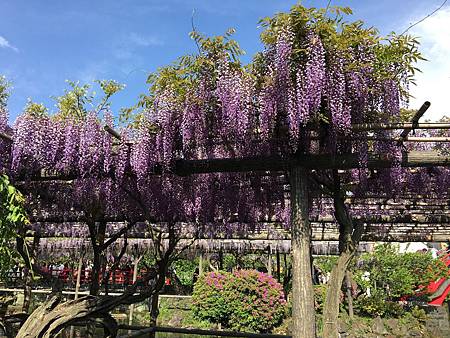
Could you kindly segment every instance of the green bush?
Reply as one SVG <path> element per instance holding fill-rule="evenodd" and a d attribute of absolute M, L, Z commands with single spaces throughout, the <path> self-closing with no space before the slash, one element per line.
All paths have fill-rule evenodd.
<path fill-rule="evenodd" d="M 210 272 L 200 276 L 200 277 L 195 284 L 192 297 L 193 303 L 193 308 L 194 315 L 200 319 L 209 321 L 213 323 L 218 323 L 225 325 L 229 322 L 230 314 L 229 305 L 224 296 L 224 286 L 228 284 L 228 279 L 232 278 L 229 273 L 223 272 Z"/>
<path fill-rule="evenodd" d="M 364 296 L 358 297 L 355 303 L 361 314 L 366 315 L 373 317 L 393 317 L 397 318 L 403 315 L 405 311 L 402 305 L 397 302 L 393 301 L 387 300 L 383 292 L 378 291 L 370 296 Z"/>
<path fill-rule="evenodd" d="M 198 266 L 197 262 L 194 260 L 182 259 L 178 259 L 172 263 L 172 269 L 173 267 L 175 273 L 179 279 L 182 285 L 192 287 L 193 285 L 193 281 L 195 272 Z"/>
<path fill-rule="evenodd" d="M 371 293 L 362 293 L 356 300 L 356 306 L 362 314 L 373 316 L 392 317 L 398 317 L 404 314 L 405 311 L 398 301 L 405 297 L 416 295 L 420 291 L 424 291 L 424 287 L 433 281 L 437 280 L 442 277 L 448 276 L 448 269 L 443 261 L 439 259 L 433 259 L 430 253 L 399 253 L 397 246 L 385 244 L 376 247 L 373 253 L 362 255 L 358 264 L 359 269 L 354 272 L 354 276 L 359 288 L 363 291 L 369 289 Z"/>
<path fill-rule="evenodd" d="M 213 323 L 220 323 L 223 327 L 239 331 L 267 332 L 280 323 L 286 314 L 286 302 L 282 286 L 270 275 L 254 270 L 240 270 L 233 273 L 223 272 L 211 272 L 202 276 L 194 286 L 193 301 L 193 312 L 200 319 L 209 321 Z"/>

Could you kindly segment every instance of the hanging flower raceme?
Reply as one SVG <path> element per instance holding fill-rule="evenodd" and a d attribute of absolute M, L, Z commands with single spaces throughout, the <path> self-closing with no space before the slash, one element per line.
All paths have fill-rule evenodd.
<path fill-rule="evenodd" d="M 269 69 L 269 74 L 268 74 L 266 83 L 261 91 L 258 96 L 259 118 L 259 122 L 261 137 L 262 141 L 269 142 L 275 127 L 276 123 L 278 108 L 279 108 L 275 83 L 274 73 L 273 69 Z"/>
<path fill-rule="evenodd" d="M 304 74 L 306 85 L 306 93 L 307 95 L 306 99 L 308 103 L 309 111 L 308 109 L 310 115 L 316 114 L 320 108 L 325 89 L 326 81 L 325 49 L 319 36 L 313 32 L 309 32 L 306 39 L 307 43 L 307 61 L 305 67 L 305 74 Z M 304 116 L 302 121 L 303 123 L 307 122 L 308 117 Z"/>
<path fill-rule="evenodd" d="M 386 114 L 388 119 L 394 119 L 399 117 L 400 113 L 400 98 L 398 86 L 394 80 L 385 80 L 383 83 L 383 89 L 384 93 L 383 100 L 383 110 Z"/>
<path fill-rule="evenodd" d="M 244 142 L 249 135 L 249 123 L 251 118 L 252 108 L 252 103 L 253 83 L 247 76 L 245 72 L 232 69 L 231 64 L 226 60 L 222 60 L 218 67 L 217 86 L 215 92 L 221 105 L 221 117 L 220 121 L 221 129 L 221 136 L 224 142 L 231 142 L 234 147 L 238 147 L 243 146 L 242 142 Z"/>
<path fill-rule="evenodd" d="M 183 154 L 185 158 L 189 158 L 196 159 L 201 153 L 204 146 L 204 141 L 207 135 L 205 135 L 206 128 L 205 113 L 202 109 L 203 105 L 200 98 L 195 95 L 189 95 L 185 105 L 181 126 L 181 133 L 183 145 Z"/>
<path fill-rule="evenodd" d="M 81 176 L 86 176 L 92 174 L 100 174 L 99 170 L 103 171 L 103 153 L 102 144 L 104 131 L 102 129 L 97 116 L 95 113 L 91 112 L 87 116 L 83 123 L 80 136 L 79 157 L 78 166 Z"/>
<path fill-rule="evenodd" d="M 332 125 L 335 130 L 340 133 L 346 134 L 349 132 L 351 124 L 351 113 L 347 98 L 345 84 L 344 66 L 342 57 L 338 55 L 332 56 L 332 61 L 329 67 L 327 81 L 327 98 L 328 108 L 330 112 Z"/>
<path fill-rule="evenodd" d="M 294 36 L 291 28 L 288 26 L 283 28 L 277 37 L 277 41 L 275 47 L 275 58 L 274 63 L 276 75 L 277 97 L 280 107 L 283 111 L 287 111 L 288 93 L 288 89 L 291 83 L 291 59 L 293 46 L 293 42 Z"/>
<path fill-rule="evenodd" d="M 104 131 L 102 140 L 103 156 L 103 170 L 105 173 L 109 173 L 113 165 L 113 160 L 112 156 L 113 148 L 113 136 L 109 133 Z M 114 126 L 112 113 L 108 111 L 104 113 L 104 125 L 107 126 L 112 127 Z"/>
<path fill-rule="evenodd" d="M 155 135 L 151 133 L 147 126 L 145 124 L 140 127 L 136 134 L 135 141 L 131 148 L 130 163 L 131 167 L 133 171 L 136 175 L 139 180 L 144 179 L 149 173 L 153 166 L 157 161 L 157 157 L 155 139 Z"/>
<path fill-rule="evenodd" d="M 47 116 L 34 116 L 30 114 L 26 114 L 18 117 L 14 127 L 14 141 L 12 149 L 12 173 L 17 175 L 25 171 L 27 174 L 31 174 L 42 169 L 48 169 L 52 170 L 59 152 L 60 140 L 63 135 L 57 129 L 57 122 L 53 121 Z"/>
<path fill-rule="evenodd" d="M 305 125 L 309 118 L 310 114 L 310 109 L 308 101 L 308 95 L 306 79 L 304 75 L 304 71 L 302 67 L 300 67 L 296 75 L 296 89 L 289 96 L 289 112 L 288 110 L 290 142 L 294 153 L 297 150 L 301 127 Z"/>

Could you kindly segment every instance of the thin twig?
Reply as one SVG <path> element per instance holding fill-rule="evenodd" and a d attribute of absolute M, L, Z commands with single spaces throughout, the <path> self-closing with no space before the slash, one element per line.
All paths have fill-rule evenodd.
<path fill-rule="evenodd" d="M 194 24 L 194 21 L 195 7 L 192 11 L 191 22 L 191 26 L 194 33 L 197 33 L 197 31 Z M 198 49 L 199 53 L 200 55 L 201 53 L 201 49 L 199 45 L 197 40 L 194 37 L 194 40 Z"/>
<path fill-rule="evenodd" d="M 327 13 L 331 4 L 331 0 L 329 0 L 326 7 L 325 11 L 325 15 Z"/>
<path fill-rule="evenodd" d="M 437 12 L 447 3 L 447 0 L 444 0 L 442 4 L 436 9 L 418 21 L 412 24 L 399 35 L 401 36 L 403 35 L 413 27 L 419 24 L 436 13 Z"/>

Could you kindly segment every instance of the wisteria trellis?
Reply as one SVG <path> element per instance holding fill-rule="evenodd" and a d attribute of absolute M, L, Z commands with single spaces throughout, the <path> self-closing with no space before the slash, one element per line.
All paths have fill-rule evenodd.
<path fill-rule="evenodd" d="M 255 229 L 262 220 L 277 219 L 288 228 L 290 224 L 289 202 L 286 197 L 284 174 L 252 173 L 215 173 L 184 177 L 174 176 L 172 170 L 178 159 L 188 160 L 232 158 L 237 159 L 247 156 L 277 156 L 282 159 L 304 154 L 320 154 L 329 155 L 358 153 L 360 168 L 341 175 L 349 187 L 347 192 L 361 196 L 375 192 L 389 196 L 431 189 L 435 194 L 448 193 L 449 179 L 447 168 L 405 170 L 400 167 L 399 157 L 403 149 L 394 139 L 397 133 L 385 130 L 354 134 L 350 126 L 355 123 L 398 121 L 403 91 L 408 85 L 409 71 L 393 60 L 389 64 L 380 52 L 380 46 L 369 33 L 368 38 L 339 49 L 313 22 L 306 21 L 301 28 L 289 20 L 274 29 L 276 40 L 266 43 L 265 49 L 251 67 L 240 67 L 225 50 L 212 57 L 213 66 L 208 73 L 197 69 L 192 71 L 193 82 L 181 95 L 174 85 L 159 86 L 153 93 L 153 104 L 143 115 L 137 128 L 122 128 L 121 141 L 116 144 L 114 138 L 103 130 L 104 125 L 112 126 L 112 116 L 107 114 L 102 119 L 94 113 L 87 114 L 87 118 L 21 115 L 10 130 L 4 110 L 0 119 L 0 132 L 12 134 L 13 142 L 0 138 L 0 146 L 3 154 L 1 168 L 18 180 L 25 181 L 44 172 L 76 177 L 72 184 L 53 182 L 45 191 L 50 203 L 45 204 L 42 197 L 30 188 L 30 210 L 69 213 L 75 210 L 95 209 L 101 217 L 110 216 L 132 220 L 143 216 L 153 222 L 189 222 L 198 225 L 197 231 L 213 236 L 215 231 L 246 231 Z M 370 152 L 393 159 L 394 167 L 370 172 L 366 167 Z M 127 194 L 130 190 L 139 196 L 140 206 Z M 237 220 L 246 225 L 243 229 L 230 228 Z M 162 175 L 153 175 L 156 167 L 162 168 Z M 316 203 L 314 212 L 320 213 L 321 203 Z M 428 143 L 427 148 L 436 148 L 436 144 Z M 440 152 L 447 150 L 439 144 Z M 369 136 L 381 139 L 369 140 Z"/>

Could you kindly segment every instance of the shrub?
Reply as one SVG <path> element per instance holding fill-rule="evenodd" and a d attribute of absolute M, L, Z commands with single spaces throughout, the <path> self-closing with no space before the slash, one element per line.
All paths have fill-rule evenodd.
<path fill-rule="evenodd" d="M 361 314 L 366 315 L 373 317 L 393 317 L 397 318 L 402 316 L 405 312 L 403 306 L 397 302 L 393 301 L 386 300 L 386 297 L 383 292 L 378 291 L 370 296 L 361 296 L 356 299 L 356 304 Z"/>
<path fill-rule="evenodd" d="M 398 317 L 404 313 L 404 308 L 397 302 L 404 297 L 416 295 L 418 290 L 423 291 L 423 287 L 440 278 L 448 276 L 448 269 L 445 264 L 441 259 L 433 259 L 430 253 L 399 253 L 397 247 L 393 245 L 380 245 L 375 248 L 373 253 L 362 255 L 358 263 L 359 269 L 355 271 L 354 275 L 360 289 L 363 291 L 370 289 L 370 293 L 361 294 L 356 300 L 356 304 L 360 312 L 371 316 Z"/>
<path fill-rule="evenodd" d="M 192 287 L 193 285 L 193 280 L 196 269 L 198 265 L 194 260 L 182 259 L 178 259 L 172 263 L 172 266 L 176 275 L 179 279 L 182 285 Z"/>
<path fill-rule="evenodd" d="M 234 330 L 241 331 L 268 332 L 282 321 L 286 312 L 286 302 L 281 284 L 276 281 L 272 276 L 255 270 L 240 270 L 233 273 L 221 272 L 213 272 L 203 275 L 195 284 L 193 296 L 193 312 L 200 319 L 205 319 L 215 323 L 219 323 L 224 327 Z"/>
<path fill-rule="evenodd" d="M 226 280 L 231 278 L 231 274 L 224 272 L 211 272 L 201 275 L 195 284 L 192 297 L 193 303 L 193 311 L 195 316 L 202 320 L 207 320 L 213 323 L 218 323 L 225 325 L 229 322 L 230 312 L 228 304 L 224 296 L 224 285 L 227 284 Z"/>

